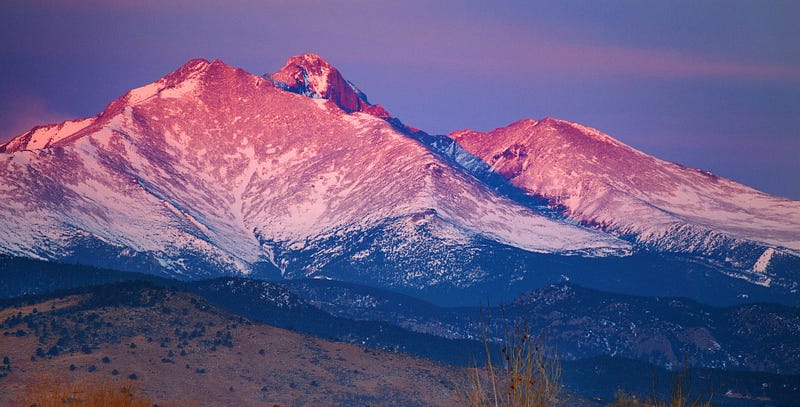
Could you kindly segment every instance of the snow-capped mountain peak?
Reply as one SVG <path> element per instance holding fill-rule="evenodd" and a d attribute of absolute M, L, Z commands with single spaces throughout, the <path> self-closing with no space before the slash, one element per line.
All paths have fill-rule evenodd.
<path fill-rule="evenodd" d="M 220 60 L 208 61 L 204 59 L 192 59 L 174 71 L 157 81 L 130 91 L 116 102 L 111 104 L 109 109 L 116 110 L 110 107 L 121 102 L 128 106 L 136 105 L 152 97 L 169 98 L 176 99 L 195 92 L 206 82 L 217 83 L 225 81 L 237 72 L 244 73 L 246 72 L 226 64 Z"/>
<path fill-rule="evenodd" d="M 630 236 L 634 241 L 651 248 L 710 257 L 747 273 L 764 253 L 772 253 L 773 249 L 788 253 L 800 254 L 800 202 L 772 196 L 713 174 L 656 158 L 626 145 L 596 129 L 559 119 L 546 118 L 541 120 L 523 120 L 489 132 L 461 131 L 452 133 L 450 137 L 475 155 L 481 158 L 514 184 L 531 195 L 545 198 L 562 207 L 566 215 L 582 223 L 623 236 Z M 763 272 L 767 261 L 762 259 L 754 268 Z M 761 282 L 763 275 L 745 276 Z"/>
<path fill-rule="evenodd" d="M 345 80 L 339 71 L 320 56 L 312 53 L 308 53 L 291 57 L 278 72 L 268 75 L 277 85 L 287 90 L 313 97 L 331 100 L 346 112 L 363 112 L 381 118 L 390 118 L 389 113 L 379 105 L 373 105 L 368 102 L 366 95 L 357 88 L 350 82 Z"/>
<path fill-rule="evenodd" d="M 0 153 L 11 153 L 24 150 L 35 150 L 64 145 L 107 124 L 109 119 L 123 112 L 125 108 L 138 105 L 152 98 L 177 99 L 193 93 L 206 81 L 219 82 L 224 73 L 245 72 L 240 69 L 232 67 L 219 60 L 211 62 L 204 59 L 193 59 L 157 81 L 138 88 L 133 89 L 110 103 L 99 115 L 95 117 L 64 121 L 60 123 L 38 126 L 0 146 Z M 272 84 L 268 81 L 258 79 L 262 84 Z"/>
<path fill-rule="evenodd" d="M 538 260 L 583 264 L 581 259 L 604 257 L 610 261 L 635 258 L 643 247 L 660 252 L 688 254 L 735 267 L 752 283 L 789 287 L 798 282 L 775 273 L 787 256 L 800 253 L 800 209 L 796 201 L 781 200 L 705 172 L 690 169 L 646 155 L 597 130 L 559 119 L 523 120 L 490 132 L 459 131 L 446 137 L 411 131 L 360 92 L 326 61 L 313 53 L 291 58 L 280 71 L 268 77 L 257 76 L 219 61 L 192 60 L 159 80 L 130 91 L 113 101 L 96 117 L 37 127 L 0 147 L 0 254 L 196 277 L 212 274 L 253 273 L 268 276 L 338 278 L 396 287 L 467 286 L 495 278 L 538 279 Z"/>
<path fill-rule="evenodd" d="M 501 195 L 397 129 L 392 123 L 363 111 L 346 109 L 346 95 L 360 97 L 335 69 L 319 58 L 294 58 L 282 74 L 297 68 L 306 84 L 330 99 L 297 96 L 267 79 L 215 61 L 193 60 L 153 83 L 129 91 L 111 104 L 85 127 L 34 152 L 17 150 L 0 163 L 0 220 L 0 253 L 172 274 L 278 273 L 287 277 L 344 275 L 342 270 L 382 270 L 374 279 L 391 280 L 394 285 L 432 285 L 454 280 L 463 285 L 475 280 L 463 275 L 477 272 L 467 267 L 487 247 L 501 247 L 522 252 L 576 256 L 625 256 L 631 245 L 614 237 L 546 216 Z"/>
<path fill-rule="evenodd" d="M 290 87 L 302 87 L 306 90 L 321 98 L 330 98 L 331 94 L 337 90 L 334 85 L 338 81 L 344 82 L 344 80 L 340 73 L 336 69 L 320 56 L 312 53 L 307 53 L 300 55 L 291 57 L 280 70 L 272 75 L 273 79 L 281 82 Z"/>

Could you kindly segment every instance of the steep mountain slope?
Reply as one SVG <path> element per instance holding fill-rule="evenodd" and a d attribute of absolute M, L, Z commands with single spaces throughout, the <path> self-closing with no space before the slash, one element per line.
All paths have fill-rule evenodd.
<path fill-rule="evenodd" d="M 531 195 L 541 197 L 562 208 L 566 215 L 582 223 L 623 236 L 654 250 L 684 253 L 708 258 L 736 269 L 729 274 L 763 285 L 780 285 L 797 289 L 796 258 L 800 252 L 800 202 L 772 196 L 707 172 L 660 160 L 627 146 L 597 130 L 562 120 L 547 118 L 542 120 L 523 120 L 491 132 L 459 131 L 448 135 L 471 153 L 481 158 L 514 184 Z M 769 265 L 774 258 L 788 255 L 796 259 L 792 263 L 793 275 L 777 272 Z"/>
<path fill-rule="evenodd" d="M 299 72 L 312 94 L 338 97 L 345 104 L 355 96 L 360 103 L 344 110 L 332 100 L 302 96 L 273 85 L 273 81 L 233 68 L 219 61 L 194 60 L 156 82 L 131 91 L 113 102 L 96 118 L 36 129 L 3 146 L 0 164 L 0 250 L 6 254 L 192 277 L 230 273 L 248 273 L 269 277 L 324 276 L 329 263 L 341 264 L 337 278 L 350 279 L 359 263 L 380 264 L 381 268 L 362 268 L 363 273 L 380 273 L 385 286 L 472 285 L 487 275 L 465 266 L 482 244 L 515 248 L 525 252 L 591 256 L 628 253 L 628 243 L 565 221 L 550 219 L 493 191 L 418 142 L 402 134 L 381 118 L 359 111 L 375 112 L 352 86 L 342 87 L 341 75 L 321 59 Z M 294 57 L 275 78 L 295 77 Z"/>

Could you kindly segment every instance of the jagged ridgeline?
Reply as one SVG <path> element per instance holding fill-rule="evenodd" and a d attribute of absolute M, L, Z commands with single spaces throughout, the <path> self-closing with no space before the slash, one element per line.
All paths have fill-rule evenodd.
<path fill-rule="evenodd" d="M 388 288 L 453 304 L 493 296 L 503 302 L 526 290 L 567 279 L 592 287 L 631 293 L 689 296 L 721 305 L 764 298 L 796 305 L 800 246 L 800 203 L 759 192 L 712 174 L 667 163 L 633 149 L 596 130 L 558 119 L 526 120 L 486 133 L 463 131 L 435 137 L 408 126 L 376 104 L 318 55 L 307 54 L 291 58 L 279 72 L 261 77 L 217 61 L 193 60 L 158 81 L 127 92 L 94 117 L 37 127 L 0 147 L 0 219 L 0 254 L 191 279 L 231 275 L 276 279 L 307 277 L 336 279 Z"/>

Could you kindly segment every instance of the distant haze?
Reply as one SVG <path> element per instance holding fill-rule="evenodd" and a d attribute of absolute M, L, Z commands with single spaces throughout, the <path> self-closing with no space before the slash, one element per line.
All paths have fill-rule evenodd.
<path fill-rule="evenodd" d="M 275 72 L 289 56 L 311 51 L 323 56 L 389 112 L 406 123 L 432 133 L 445 133 L 464 128 L 488 130 L 525 118 L 557 117 L 595 127 L 626 143 L 658 157 L 708 170 L 773 194 L 800 199 L 800 25 L 800 3 L 790 1 L 552 2 L 409 1 L 392 3 L 365 1 L 332 2 L 314 1 L 175 1 L 67 0 L 39 1 L 5 0 L 0 7 L 0 141 L 7 140 L 35 125 L 97 114 L 109 102 L 130 89 L 154 81 L 192 58 L 220 59 L 254 73 Z"/>

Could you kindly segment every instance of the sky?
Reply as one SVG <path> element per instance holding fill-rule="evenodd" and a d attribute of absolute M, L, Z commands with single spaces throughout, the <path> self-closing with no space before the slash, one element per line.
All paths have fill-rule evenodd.
<path fill-rule="evenodd" d="M 371 98 L 405 123 L 440 135 L 459 129 L 491 130 L 524 118 L 556 117 L 592 126 L 644 152 L 691 167 L 707 170 L 773 194 L 800 200 L 800 23 L 800 2 L 771 0 L 571 1 L 390 1 L 138 0 L 3 0 L 0 5 L 0 143 L 39 124 L 95 115 L 127 90 L 153 82 L 193 58 L 219 59 L 258 75 L 277 71 L 290 56 L 312 51 L 324 57 Z"/>

